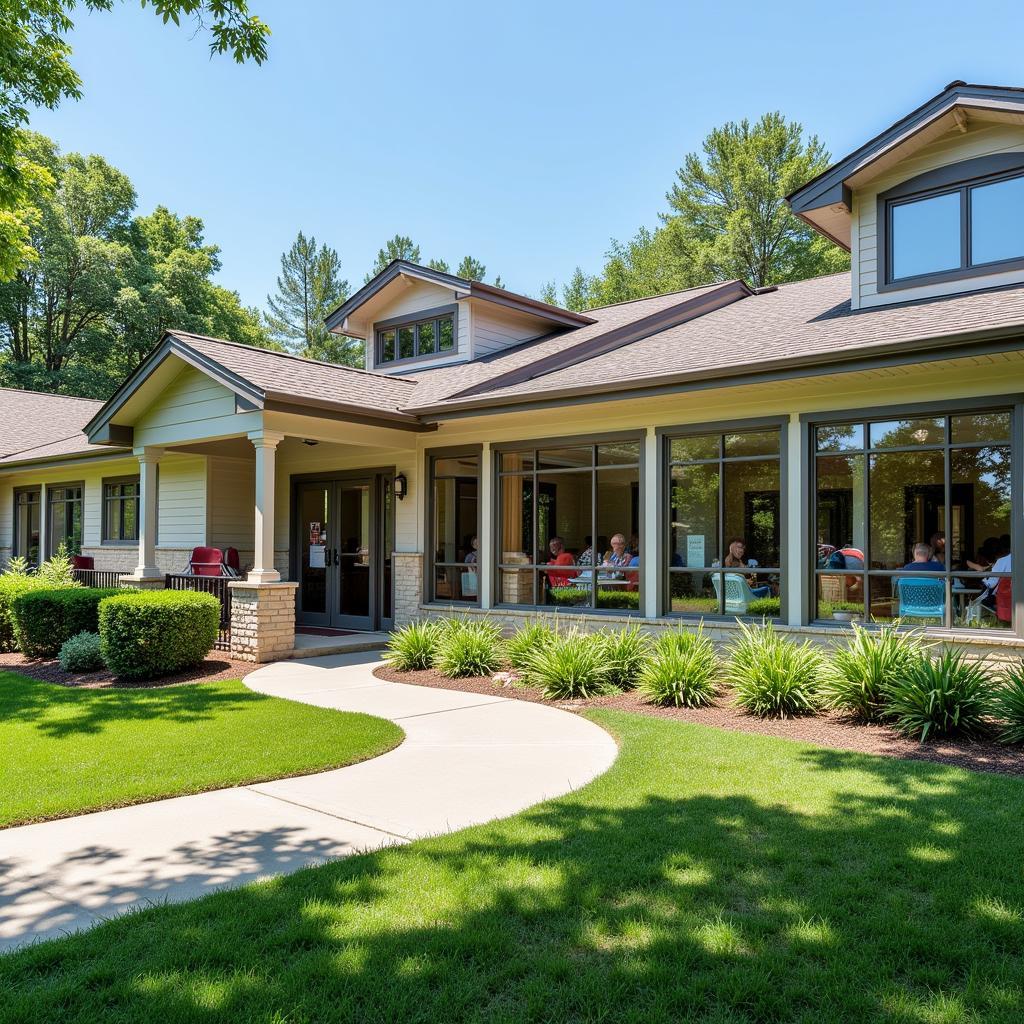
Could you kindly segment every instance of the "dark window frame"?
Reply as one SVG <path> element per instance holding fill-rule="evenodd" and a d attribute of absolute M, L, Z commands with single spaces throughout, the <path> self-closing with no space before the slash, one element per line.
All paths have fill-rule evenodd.
<path fill-rule="evenodd" d="M 85 535 L 85 482 L 80 480 L 46 484 L 46 499 L 45 519 L 43 523 L 45 536 L 41 538 L 41 560 L 52 558 L 55 552 L 52 546 L 53 510 L 55 505 L 59 504 L 65 507 L 65 525 L 67 522 L 67 506 L 77 503 L 80 507 L 80 516 L 82 536 L 78 551 L 67 550 L 69 555 L 79 554 L 84 543 Z M 81 494 L 76 498 L 64 498 L 55 500 L 53 496 L 55 491 L 71 489 L 78 488 Z"/>
<path fill-rule="evenodd" d="M 646 482 L 647 476 L 646 431 L 633 429 L 605 433 L 548 437 L 519 441 L 492 443 L 491 502 L 491 524 L 492 550 L 490 554 L 492 607 L 504 610 L 524 610 L 588 616 L 644 617 L 645 573 L 651 571 L 652 559 L 646 556 L 652 549 L 646 534 Z M 638 609 L 597 607 L 598 580 L 595 572 L 590 590 L 591 602 L 586 605 L 558 605 L 538 603 L 538 573 L 551 570 L 547 564 L 531 563 L 506 563 L 501 561 L 501 480 L 508 476 L 528 476 L 534 481 L 533 522 L 537 523 L 537 478 L 552 473 L 591 475 L 591 533 L 596 543 L 597 493 L 598 474 L 601 470 L 632 468 L 637 469 L 637 523 L 641 556 L 638 584 Z M 567 447 L 593 447 L 591 466 L 562 470 L 540 469 L 536 452 Z M 503 570 L 531 572 L 534 603 L 514 603 L 501 601 Z M 638 443 L 639 453 L 637 463 L 600 464 L 596 447 L 617 442 Z M 531 472 L 501 472 L 501 454 L 532 453 L 534 464 Z"/>
<path fill-rule="evenodd" d="M 877 225 L 882 236 L 879 240 L 879 268 L 877 289 L 880 293 L 910 289 L 924 285 L 970 279 L 1024 268 L 1024 255 L 997 261 L 976 264 L 971 262 L 971 193 L 977 187 L 1024 177 L 1024 152 L 991 155 L 951 164 L 916 176 L 877 195 Z M 892 213 L 895 208 L 922 200 L 950 194 L 960 194 L 960 264 L 957 268 L 898 278 L 893 277 L 893 246 Z"/>
<path fill-rule="evenodd" d="M 139 539 L 139 514 L 141 507 L 141 480 L 139 474 L 102 479 L 101 486 L 102 521 L 101 528 L 101 544 L 107 546 L 137 546 Z M 134 500 L 136 506 L 135 525 L 135 537 L 124 537 L 124 503 Z M 118 502 L 121 506 L 118 516 L 122 537 L 109 536 L 107 510 L 110 502 Z M 136 487 L 136 493 L 134 497 L 122 495 L 113 496 L 108 493 L 108 488 L 125 485 L 133 483 Z"/>
<path fill-rule="evenodd" d="M 720 467 L 718 494 L 718 528 L 722 549 L 725 542 L 724 491 L 722 485 L 721 467 L 728 463 L 777 461 L 779 465 L 779 565 L 777 569 L 768 568 L 763 571 L 777 574 L 780 585 L 780 613 L 775 622 L 787 623 L 788 587 L 792 586 L 788 540 L 789 533 L 788 472 L 788 432 L 790 421 L 784 416 L 687 424 L 657 428 L 659 442 L 658 515 L 659 552 L 658 557 L 660 613 L 665 617 L 686 621 L 713 621 L 760 620 L 760 616 L 737 616 L 724 613 L 725 596 L 724 575 L 732 570 L 726 567 L 706 567 L 703 571 L 720 576 L 719 613 L 672 611 L 671 600 L 671 575 L 685 575 L 694 571 L 688 567 L 673 568 L 667 563 L 671 546 L 671 517 L 668 512 L 670 497 L 672 466 L 682 464 L 714 464 Z M 724 456 L 724 435 L 760 432 L 779 430 L 779 456 Z M 719 455 L 716 459 L 682 460 L 672 461 L 671 444 L 673 439 L 692 436 L 720 436 Z"/>
<path fill-rule="evenodd" d="M 34 494 L 39 508 L 40 518 L 40 534 L 37 549 L 37 562 L 41 563 L 45 558 L 44 551 L 45 539 L 43 535 L 43 531 L 46 525 L 42 501 L 42 484 L 15 487 L 12 495 L 13 501 L 12 543 L 11 550 L 12 557 L 24 557 L 28 560 L 28 552 L 20 551 L 18 542 L 19 538 L 18 520 L 19 496 L 26 494 Z"/>
<path fill-rule="evenodd" d="M 804 526 L 807 563 L 802 622 L 829 629 L 846 630 L 849 624 L 817 618 L 818 577 L 822 575 L 862 575 L 864 579 L 864 617 L 861 625 L 869 629 L 881 628 L 870 617 L 870 577 L 898 577 L 899 569 L 870 570 L 870 524 L 869 455 L 876 452 L 925 451 L 943 450 L 945 521 L 950 523 L 951 493 L 950 450 L 1004 446 L 1010 449 L 1011 518 L 1010 522 L 1011 552 L 1024 543 L 1024 448 L 1016 439 L 1024 421 L 1024 394 L 994 396 L 831 411 L 827 413 L 806 413 L 800 415 L 805 471 L 802 483 Z M 823 451 L 821 455 L 865 454 L 865 533 L 868 543 L 863 570 L 822 570 L 817 567 L 817 462 L 816 427 L 860 422 L 865 428 L 865 444 L 860 448 L 834 452 Z M 915 418 L 946 417 L 944 443 L 908 447 L 872 447 L 870 441 L 870 423 Z M 960 638 L 966 635 L 982 639 L 1024 637 L 1024 573 L 1011 566 L 1013 619 L 1008 629 L 988 629 L 949 625 L 923 627 L 930 635 Z M 952 417 L 985 412 L 1010 412 L 1009 439 L 1005 442 L 951 442 Z M 955 577 L 982 578 L 993 575 L 991 570 L 977 572 L 947 569 L 943 572 L 920 573 L 923 577 L 943 578 L 946 582 L 946 622 L 952 622 L 951 579 Z"/>
<path fill-rule="evenodd" d="M 423 593 L 425 604 L 465 607 L 480 607 L 482 598 L 481 578 L 485 554 L 481 540 L 481 513 L 483 501 L 483 445 L 478 445 L 432 448 L 425 451 L 425 469 L 424 478 L 427 482 L 426 500 L 426 552 L 424 560 Z M 435 483 L 437 479 L 450 479 L 447 474 L 438 477 L 435 473 L 436 462 L 443 459 L 462 458 L 469 456 L 477 458 L 477 510 L 476 535 L 478 539 L 477 578 L 477 594 L 475 600 L 454 600 L 450 598 L 437 598 L 435 594 L 436 569 L 456 569 L 466 571 L 466 563 L 439 562 L 435 560 L 437 541 L 435 533 Z"/>
<path fill-rule="evenodd" d="M 451 304 L 421 311 L 416 313 L 377 322 L 373 324 L 374 350 L 374 367 L 392 367 L 451 357 L 458 352 L 458 304 Z M 414 330 L 414 354 L 410 357 L 399 357 L 398 334 L 400 330 L 410 328 Z M 426 353 L 419 352 L 419 327 L 432 323 L 434 335 L 434 350 Z M 452 348 L 441 351 L 440 347 L 441 339 L 441 323 L 446 320 L 452 320 Z M 383 352 L 383 334 L 392 331 L 395 335 L 395 356 L 385 360 Z"/>

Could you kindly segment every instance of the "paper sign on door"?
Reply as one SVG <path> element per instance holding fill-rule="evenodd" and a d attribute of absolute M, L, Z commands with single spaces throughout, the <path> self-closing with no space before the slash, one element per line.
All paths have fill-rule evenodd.
<path fill-rule="evenodd" d="M 310 522 L 309 527 L 309 542 L 311 546 L 320 544 L 321 536 L 321 522 Z"/>
<path fill-rule="evenodd" d="M 324 545 L 315 544 L 311 544 L 309 548 L 309 568 L 326 568 L 325 551 L 326 549 Z"/>

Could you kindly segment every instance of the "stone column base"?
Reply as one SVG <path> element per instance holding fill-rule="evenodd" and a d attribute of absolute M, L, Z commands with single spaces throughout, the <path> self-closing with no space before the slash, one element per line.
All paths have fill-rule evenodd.
<path fill-rule="evenodd" d="M 273 661 L 289 655 L 295 647 L 295 611 L 298 583 L 289 582 L 258 583 L 246 581 L 233 581 L 227 585 L 231 593 L 231 638 L 230 655 L 234 659 L 259 663 Z"/>
<path fill-rule="evenodd" d="M 393 552 L 392 557 L 392 564 L 394 595 L 394 623 L 397 628 L 419 619 L 423 587 L 423 555 L 418 552 Z"/>
<path fill-rule="evenodd" d="M 164 577 L 142 577 L 131 575 L 119 576 L 119 585 L 123 588 L 149 591 L 165 589 L 165 581 Z"/>

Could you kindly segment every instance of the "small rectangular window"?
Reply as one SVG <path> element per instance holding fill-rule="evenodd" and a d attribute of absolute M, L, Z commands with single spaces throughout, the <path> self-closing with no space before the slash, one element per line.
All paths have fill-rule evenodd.
<path fill-rule="evenodd" d="M 381 331 L 379 335 L 380 341 L 380 362 L 389 362 L 394 360 L 396 355 L 396 332 L 393 330 Z"/>
<path fill-rule="evenodd" d="M 398 330 L 398 359 L 404 359 L 414 358 L 415 354 L 415 340 L 414 327 L 400 327 Z"/>
<path fill-rule="evenodd" d="M 454 320 L 451 316 L 439 320 L 439 351 L 444 352 L 453 351 L 455 347 Z"/>
<path fill-rule="evenodd" d="M 940 417 L 914 419 L 903 419 L 870 423 L 870 440 L 872 448 L 912 447 L 917 446 L 943 444 L 945 437 L 945 417 Z"/>
<path fill-rule="evenodd" d="M 860 450 L 864 448 L 864 435 L 863 424 L 833 424 L 817 427 L 816 432 L 816 447 L 818 451 L 837 451 Z"/>
<path fill-rule="evenodd" d="M 434 354 L 436 345 L 436 333 L 434 320 L 417 325 L 417 355 Z"/>
<path fill-rule="evenodd" d="M 103 488 L 103 542 L 108 543 L 132 543 L 138 541 L 139 495 L 139 481 L 137 477 L 129 480 L 104 481 Z"/>
<path fill-rule="evenodd" d="M 961 265 L 961 193 L 953 192 L 895 205 L 891 209 L 891 251 L 893 280 L 958 269 Z"/>
<path fill-rule="evenodd" d="M 80 483 L 47 488 L 47 504 L 48 532 L 47 555 L 52 556 L 63 545 L 69 555 L 80 554 L 83 536 L 83 487 Z"/>
<path fill-rule="evenodd" d="M 17 491 L 15 497 L 15 514 L 13 554 L 25 558 L 31 565 L 37 565 L 40 560 L 40 526 L 41 492 L 39 488 Z"/>

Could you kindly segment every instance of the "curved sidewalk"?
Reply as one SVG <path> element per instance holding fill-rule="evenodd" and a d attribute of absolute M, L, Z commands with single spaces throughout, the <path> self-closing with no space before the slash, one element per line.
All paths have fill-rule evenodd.
<path fill-rule="evenodd" d="M 337 858 L 497 819 L 581 786 L 608 768 L 616 756 L 616 744 L 606 732 L 583 718 L 545 706 L 498 697 L 383 682 L 371 674 L 379 659 L 371 653 L 276 663 L 255 671 L 244 680 L 255 691 L 321 706 L 376 715 L 399 723 L 407 737 L 396 749 L 370 761 L 318 774 L 214 791 L 0 831 L 0 950 L 92 925 L 131 908 L 194 898 L 224 886 L 236 885 Z"/>

